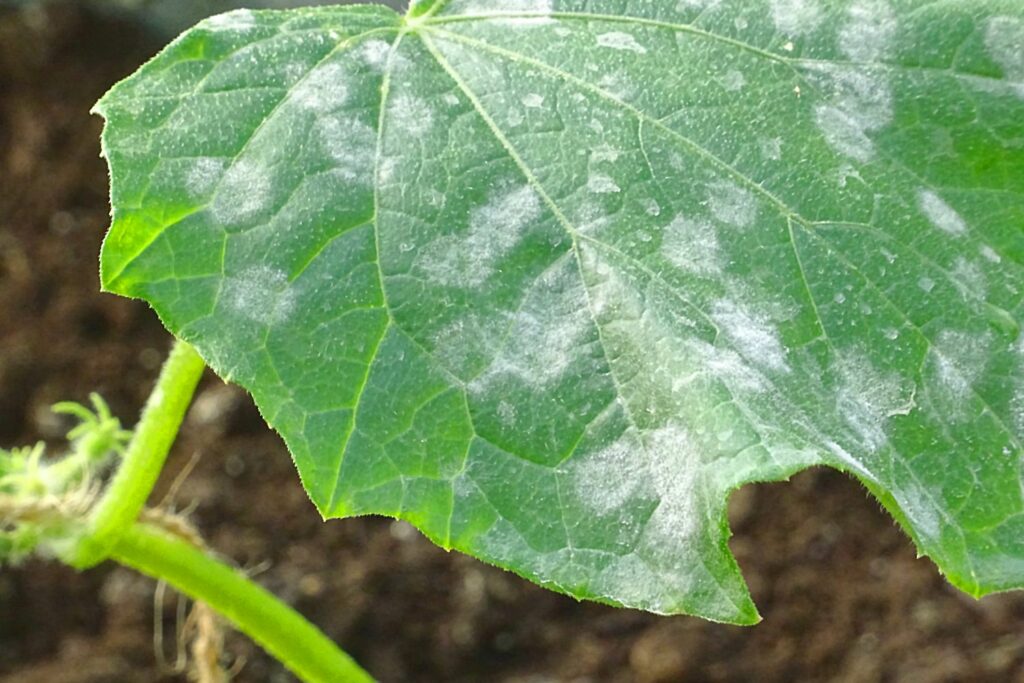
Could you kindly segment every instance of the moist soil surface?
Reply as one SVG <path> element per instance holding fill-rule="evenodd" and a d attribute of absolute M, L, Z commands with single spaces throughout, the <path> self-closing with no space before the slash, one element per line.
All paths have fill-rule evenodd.
<path fill-rule="evenodd" d="M 267 430 L 245 393 L 207 376 L 155 497 L 164 498 L 178 474 L 195 465 L 166 502 L 187 513 L 211 546 L 306 615 L 383 681 L 901 681 L 1024 681 L 1024 597 L 1009 594 L 974 601 L 948 586 L 928 559 L 917 559 L 910 542 L 858 483 L 836 472 L 815 469 L 782 484 L 748 487 L 734 496 L 730 510 L 736 535 L 731 542 L 765 620 L 755 628 L 736 628 L 685 617 L 669 618 L 575 602 L 461 555 L 444 553 L 406 525 L 374 517 L 324 523 L 308 501 L 280 439 Z M 96 263 L 108 213 L 106 168 L 98 155 L 99 120 L 87 112 L 103 91 L 156 51 L 160 42 L 129 24 L 99 18 L 71 4 L 42 9 L 0 10 L 0 442 L 7 446 L 46 440 L 58 448 L 67 423 L 47 411 L 52 402 L 100 392 L 128 425 L 135 422 L 170 340 L 146 305 L 99 293 Z M 110 563 L 81 575 L 52 562 L 36 560 L 0 571 L 0 681 L 26 683 L 175 682 L 189 677 L 157 662 L 153 619 L 163 626 L 165 660 L 175 660 L 176 595 L 154 601 L 155 583 Z M 244 637 L 229 632 L 224 648 L 240 682 L 289 681 L 293 678 Z"/>

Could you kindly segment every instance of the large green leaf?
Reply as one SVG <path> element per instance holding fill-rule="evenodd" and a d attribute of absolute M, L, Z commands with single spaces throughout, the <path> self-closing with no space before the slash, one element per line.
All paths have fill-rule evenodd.
<path fill-rule="evenodd" d="M 975 595 L 1024 586 L 1024 342 L 1020 341 L 1024 263 L 1024 7 L 1018 0 L 671 0 L 454 0 L 417 3 L 406 17 L 372 6 L 226 14 L 199 23 L 101 101 L 115 218 L 101 258 L 106 289 L 150 301 L 171 331 L 194 344 L 219 374 L 244 386 L 287 442 L 309 495 L 327 518 L 380 512 L 410 520 L 440 545 L 464 551 L 577 597 L 745 624 L 758 617 L 727 544 L 726 496 L 745 482 L 777 480 L 817 463 L 849 471 L 870 489 L 955 585 Z"/>

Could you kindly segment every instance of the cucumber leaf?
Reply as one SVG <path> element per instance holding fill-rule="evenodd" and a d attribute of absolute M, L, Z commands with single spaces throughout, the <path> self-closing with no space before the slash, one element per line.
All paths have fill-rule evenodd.
<path fill-rule="evenodd" d="M 748 482 L 781 480 L 806 467 L 822 464 L 848 472 L 864 484 L 956 586 L 975 596 L 1024 586 L 1024 343 L 1020 335 L 1024 270 L 1024 8 L 1018 1 L 819 0 L 453 0 L 414 3 L 405 17 L 378 6 L 228 13 L 201 22 L 102 99 L 103 149 L 111 169 L 113 223 L 101 257 L 104 289 L 150 302 L 170 331 L 192 343 L 220 375 L 249 389 L 269 424 L 283 435 L 312 501 L 326 518 L 379 513 L 409 520 L 433 540 L 579 598 L 738 623 L 759 618 L 728 545 L 728 493 Z"/>

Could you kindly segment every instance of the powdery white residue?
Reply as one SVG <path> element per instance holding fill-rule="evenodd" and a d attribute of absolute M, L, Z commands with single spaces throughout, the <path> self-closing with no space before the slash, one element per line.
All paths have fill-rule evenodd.
<path fill-rule="evenodd" d="M 844 67 L 818 66 L 811 72 L 814 77 L 821 79 L 820 87 L 831 94 L 828 102 L 815 106 L 815 120 L 827 143 L 840 154 L 861 163 L 867 163 L 875 157 L 875 146 L 869 135 L 883 129 L 892 121 L 893 109 L 891 88 L 883 76 L 862 69 L 855 70 Z"/>
<path fill-rule="evenodd" d="M 958 236 L 965 235 L 968 229 L 966 222 L 954 209 L 933 191 L 923 188 L 918 191 L 918 203 L 921 210 L 933 225 L 940 230 L 951 235 Z"/>
<path fill-rule="evenodd" d="M 1024 439 L 1024 337 L 1021 337 L 1015 346 L 1015 353 L 1017 365 L 1014 376 L 1014 393 L 1010 402 L 1011 418 L 1017 439 Z"/>
<path fill-rule="evenodd" d="M 837 408 L 843 419 L 860 440 L 862 447 L 872 453 L 878 451 L 888 443 L 886 424 L 888 419 L 895 416 L 909 414 L 914 407 L 916 387 L 911 380 L 902 377 L 894 372 L 882 372 L 863 354 L 854 352 L 846 355 L 836 364 L 840 385 L 837 392 Z"/>
<path fill-rule="evenodd" d="M 909 520 L 916 534 L 923 539 L 936 540 L 940 538 L 942 522 L 941 515 L 933 499 L 922 486 L 913 481 L 904 481 L 898 486 L 892 488 L 891 492 L 900 508 Z"/>
<path fill-rule="evenodd" d="M 378 71 L 382 71 L 385 69 L 391 48 L 391 44 L 379 39 L 371 39 L 365 41 L 359 45 L 354 52 L 357 58 L 373 70 Z"/>
<path fill-rule="evenodd" d="M 204 198 L 215 189 L 218 182 L 222 176 L 227 164 L 227 159 L 212 157 L 202 157 L 194 160 L 186 175 L 185 182 L 186 189 L 193 198 Z"/>
<path fill-rule="evenodd" d="M 754 222 L 757 216 L 757 202 L 754 196 L 750 191 L 731 182 L 719 181 L 708 185 L 708 200 L 712 214 L 719 220 L 730 225 L 743 228 L 750 227 Z"/>
<path fill-rule="evenodd" d="M 246 9 L 239 9 L 214 16 L 209 18 L 202 22 L 202 27 L 217 31 L 247 31 L 257 27 L 256 17 L 253 11 Z"/>
<path fill-rule="evenodd" d="M 742 356 L 750 362 L 760 367 L 780 372 L 788 372 L 789 368 L 786 358 L 786 351 L 783 347 L 777 330 L 768 318 L 745 309 L 733 301 L 723 299 L 714 304 L 710 315 L 722 333 Z"/>
<path fill-rule="evenodd" d="M 420 137 L 426 134 L 434 126 L 435 118 L 433 109 L 425 100 L 412 94 L 404 92 L 389 98 L 388 115 L 385 125 L 393 131 L 400 131 L 405 134 L 414 137 Z"/>
<path fill-rule="evenodd" d="M 612 194 L 621 192 L 621 188 L 611 177 L 606 174 L 598 173 L 591 173 L 588 179 L 587 188 L 590 192 L 597 194 Z"/>
<path fill-rule="evenodd" d="M 721 80 L 723 87 L 730 92 L 737 92 L 743 89 L 747 83 L 743 73 L 738 70 L 733 69 L 728 71 Z"/>
<path fill-rule="evenodd" d="M 540 108 L 543 106 L 545 99 L 542 95 L 535 93 L 530 93 L 524 96 L 523 96 L 521 100 L 524 106 L 528 108 Z"/>
<path fill-rule="evenodd" d="M 421 250 L 419 264 L 431 279 L 442 284 L 464 288 L 476 287 L 482 284 L 494 273 L 499 261 L 510 253 L 521 240 L 525 233 L 542 215 L 542 200 L 530 186 L 522 186 L 496 194 L 486 205 L 471 211 L 469 230 L 463 235 L 452 235 L 440 238 Z"/>
<path fill-rule="evenodd" d="M 1007 79 L 1016 82 L 1016 91 L 1020 97 L 1024 98 L 1024 19 L 1016 17 L 1001 16 L 992 18 L 987 24 L 985 36 L 985 44 L 991 59 L 1001 66 Z"/>
<path fill-rule="evenodd" d="M 938 335 L 931 350 L 931 355 L 937 371 L 937 379 L 958 408 L 968 397 L 973 387 L 982 374 L 987 363 L 993 340 L 991 333 L 971 334 L 962 331 L 946 330 Z"/>
<path fill-rule="evenodd" d="M 689 433 L 680 426 L 674 424 L 643 434 L 644 449 L 648 463 L 650 482 L 660 502 L 649 520 L 644 533 L 645 544 L 655 547 L 677 548 L 687 543 L 703 526 L 698 487 L 701 481 L 702 465 L 699 450 Z"/>
<path fill-rule="evenodd" d="M 346 103 L 349 97 L 349 82 L 350 76 L 345 65 L 336 61 L 318 66 L 308 73 L 305 79 L 298 82 L 293 89 L 291 95 L 290 101 L 302 108 L 318 114 L 328 113 L 337 109 Z"/>
<path fill-rule="evenodd" d="M 453 14 L 476 15 L 526 14 L 535 16 L 501 18 L 493 23 L 498 25 L 519 26 L 535 26 L 553 23 L 551 16 L 553 10 L 551 0 L 503 0 L 500 5 L 492 0 L 465 0 L 461 3 L 450 3 L 449 8 Z"/>
<path fill-rule="evenodd" d="M 841 50 L 850 60 L 868 62 L 882 59 L 890 54 L 897 27 L 897 22 L 893 10 L 885 0 L 860 0 L 851 6 L 848 13 L 848 21 L 840 31 L 839 42 Z"/>
<path fill-rule="evenodd" d="M 590 156 L 590 160 L 595 163 L 612 162 L 616 162 L 622 154 L 620 150 L 606 143 L 604 143 L 591 150 Z"/>
<path fill-rule="evenodd" d="M 840 445 L 829 440 L 825 445 L 834 456 L 843 464 L 871 481 L 877 482 L 878 480 L 863 463 Z"/>
<path fill-rule="evenodd" d="M 639 43 L 633 35 L 622 32 L 608 32 L 597 35 L 596 40 L 597 44 L 603 47 L 624 51 L 631 51 L 640 54 L 647 54 L 647 49 Z"/>
<path fill-rule="evenodd" d="M 935 281 L 928 277 L 923 277 L 918 280 L 918 286 L 923 292 L 927 293 L 931 293 L 934 289 L 936 285 Z"/>
<path fill-rule="evenodd" d="M 230 166 L 224 175 L 210 209 L 217 222 L 226 226 L 236 226 L 248 223 L 269 207 L 272 198 L 271 189 L 272 182 L 270 170 L 264 165 L 253 160 L 241 159 Z"/>
<path fill-rule="evenodd" d="M 773 21 L 778 31 L 789 36 L 805 35 L 814 31 L 819 27 L 823 19 L 823 12 L 817 0 L 771 0 L 771 6 Z"/>
<path fill-rule="evenodd" d="M 231 310 L 249 320 L 266 325 L 282 322 L 290 316 L 295 306 L 295 293 L 289 286 L 287 274 L 265 265 L 260 265 L 249 268 L 234 276 L 227 278 L 224 282 L 222 293 L 222 300 Z"/>
<path fill-rule="evenodd" d="M 708 222 L 689 219 L 683 216 L 677 216 L 664 230 L 661 253 L 668 261 L 683 271 L 697 275 L 708 276 L 718 274 L 721 270 L 718 238 L 714 226 Z"/>
<path fill-rule="evenodd" d="M 511 376 L 530 386 L 543 390 L 560 381 L 573 361 L 585 353 L 582 348 L 593 330 L 593 324 L 589 314 L 586 293 L 574 268 L 553 268 L 539 279 L 536 286 L 543 295 L 542 301 L 530 302 L 513 316 L 507 345 L 487 370 L 471 384 L 471 390 L 477 392 L 489 390 L 499 378 Z"/>
<path fill-rule="evenodd" d="M 1002 262 L 1002 258 L 990 245 L 983 245 L 979 248 L 979 252 L 985 259 L 994 264 L 998 264 Z"/>
<path fill-rule="evenodd" d="M 770 383 L 764 375 L 738 353 L 729 348 L 720 348 L 694 339 L 689 344 L 703 368 L 714 378 L 725 385 L 733 396 L 740 396 L 747 394 L 762 394 L 770 388 Z"/>
<path fill-rule="evenodd" d="M 682 13 L 695 9 L 715 9 L 721 4 L 721 0 L 679 0 L 676 7 L 676 11 Z"/>
<path fill-rule="evenodd" d="M 775 161 L 781 160 L 782 154 L 782 139 L 778 137 L 775 138 L 765 139 L 761 141 L 761 154 L 765 159 Z"/>
<path fill-rule="evenodd" d="M 600 516 L 615 512 L 644 493 L 648 479 L 647 464 L 643 448 L 633 432 L 627 432 L 616 441 L 597 452 L 572 460 L 570 471 L 580 500 L 592 511 Z"/>
<path fill-rule="evenodd" d="M 369 125 L 349 116 L 326 116 L 317 121 L 317 127 L 324 150 L 335 163 L 335 171 L 343 180 L 364 185 L 371 185 L 373 180 L 376 133 Z"/>
<path fill-rule="evenodd" d="M 968 260 L 961 255 L 955 262 L 950 274 L 954 285 L 965 299 L 974 298 L 984 300 L 987 294 L 987 280 L 983 269 L 976 263 Z"/>

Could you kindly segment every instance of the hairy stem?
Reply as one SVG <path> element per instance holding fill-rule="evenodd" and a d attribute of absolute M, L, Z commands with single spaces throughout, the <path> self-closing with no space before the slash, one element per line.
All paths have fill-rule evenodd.
<path fill-rule="evenodd" d="M 112 559 L 171 585 L 181 592 L 213 608 L 259 644 L 306 683 L 371 683 L 373 679 L 319 630 L 298 613 L 238 571 L 218 561 L 176 536 L 146 524 L 135 524 L 125 531 L 111 551 Z"/>
<path fill-rule="evenodd" d="M 86 568 L 96 565 L 108 556 L 120 537 L 134 524 L 154 487 L 178 432 L 205 366 L 197 352 L 187 343 L 177 340 L 152 391 L 114 479 L 94 508 L 89 520 L 88 530 L 67 561 L 78 568 Z"/>

